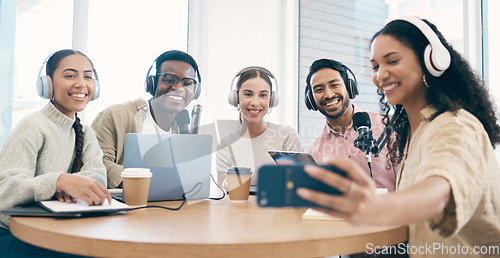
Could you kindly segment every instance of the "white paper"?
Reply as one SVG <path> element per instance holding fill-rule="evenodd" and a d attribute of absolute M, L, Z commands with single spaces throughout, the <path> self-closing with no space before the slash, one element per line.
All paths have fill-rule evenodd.
<path fill-rule="evenodd" d="M 57 200 L 41 201 L 41 204 L 48 209 L 53 212 L 88 212 L 97 211 L 95 212 L 101 211 L 124 210 L 131 208 L 124 203 L 119 202 L 113 199 L 110 205 L 106 200 L 103 205 L 88 206 L 85 202 L 81 201 L 77 201 L 76 203 L 71 203 L 61 202 Z"/>
<path fill-rule="evenodd" d="M 335 217 L 325 213 L 309 208 L 302 216 L 303 219 L 314 220 L 343 220 L 343 219 Z"/>

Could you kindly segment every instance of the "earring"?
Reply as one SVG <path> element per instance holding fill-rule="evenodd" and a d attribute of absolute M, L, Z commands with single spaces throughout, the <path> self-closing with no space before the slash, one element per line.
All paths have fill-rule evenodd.
<path fill-rule="evenodd" d="M 426 81 L 426 78 L 424 73 L 423 77 L 423 81 L 426 87 L 429 88 L 430 88 L 430 87 Z"/>
<path fill-rule="evenodd" d="M 240 106 L 241 105 L 237 104 L 237 110 L 240 111 Z"/>
<path fill-rule="evenodd" d="M 270 114 L 272 112 L 272 108 L 269 108 L 267 112 L 267 114 Z"/>

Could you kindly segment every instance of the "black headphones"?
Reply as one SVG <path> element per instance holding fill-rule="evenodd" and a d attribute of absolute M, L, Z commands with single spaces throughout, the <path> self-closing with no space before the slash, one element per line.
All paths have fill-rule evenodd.
<path fill-rule="evenodd" d="M 150 75 L 150 73 L 153 67 L 156 63 L 158 59 L 161 55 L 155 59 L 153 63 L 148 70 L 147 75 L 145 82 L 145 90 L 149 93 L 154 97 L 157 87 L 158 76 L 156 76 L 156 72 L 155 71 L 154 75 Z M 183 60 L 172 59 L 168 59 L 164 61 L 166 61 L 173 60 L 182 61 L 187 63 L 191 65 L 195 71 L 197 75 L 198 82 L 195 87 L 193 98 L 194 100 L 198 99 L 201 93 L 201 78 L 200 73 L 197 67 L 196 68 L 191 64 L 190 63 Z"/>
<path fill-rule="evenodd" d="M 346 83 L 345 81 L 345 85 L 350 99 L 354 99 L 358 94 L 359 96 L 359 90 L 357 86 L 357 81 L 355 75 L 348 67 L 343 64 L 340 66 L 345 69 L 345 73 L 346 71 L 348 78 Z M 312 90 L 312 86 L 310 84 L 308 80 L 305 89 L 305 103 L 306 107 L 310 110 L 316 111 L 318 109 L 315 102 Z M 324 68 L 331 69 L 336 70 L 328 67 L 324 67 Z"/>

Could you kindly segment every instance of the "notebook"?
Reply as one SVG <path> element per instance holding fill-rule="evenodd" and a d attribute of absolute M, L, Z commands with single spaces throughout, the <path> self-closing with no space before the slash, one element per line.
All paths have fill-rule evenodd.
<path fill-rule="evenodd" d="M 15 206 L 1 211 L 0 213 L 4 215 L 14 216 L 31 217 L 80 217 L 83 215 L 80 213 L 53 213 L 45 208 L 41 207 L 39 203 L 30 203 L 28 204 Z"/>
<path fill-rule="evenodd" d="M 113 212 L 132 209 L 131 207 L 125 204 L 111 198 L 111 204 L 106 201 L 101 205 L 89 205 L 84 202 L 79 200 L 75 203 L 71 203 L 61 202 L 57 200 L 53 200 L 41 201 L 40 204 L 42 206 L 46 209 L 54 213 L 91 213 L 95 212 L 100 213 Z"/>
<path fill-rule="evenodd" d="M 80 217 L 86 215 L 98 215 L 107 214 L 115 212 L 129 210 L 131 207 L 114 199 L 110 205 L 107 201 L 101 205 L 90 206 L 80 200 L 75 203 L 67 203 L 56 200 L 48 200 L 35 203 L 31 203 L 15 206 L 1 211 L 2 214 L 6 215 L 15 216 L 38 217 Z"/>
<path fill-rule="evenodd" d="M 148 197 L 148 201 L 159 201 L 182 200 L 184 193 L 187 200 L 192 200 L 205 199 L 209 197 L 210 191 L 211 162 L 212 158 L 212 135 L 184 134 L 144 134 L 130 133 L 125 136 L 124 161 L 124 168 L 150 168 L 152 175 Z"/>

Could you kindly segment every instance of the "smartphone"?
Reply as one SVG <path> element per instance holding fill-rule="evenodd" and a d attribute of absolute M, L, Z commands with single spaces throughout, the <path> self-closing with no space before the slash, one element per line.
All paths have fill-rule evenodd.
<path fill-rule="evenodd" d="M 309 153 L 305 152 L 280 151 L 276 150 L 269 150 L 268 153 L 274 160 L 278 165 L 289 165 L 310 164 L 316 164 L 315 160 L 313 158 Z"/>
<path fill-rule="evenodd" d="M 259 206 L 264 207 L 322 207 L 317 204 L 305 200 L 299 197 L 296 193 L 296 189 L 300 187 L 304 187 L 334 195 L 339 195 L 342 193 L 334 188 L 310 177 L 303 169 L 305 165 L 264 165 L 259 168 L 258 178 L 257 201 Z M 332 166 L 325 165 L 319 166 L 345 177 L 346 173 Z"/>

